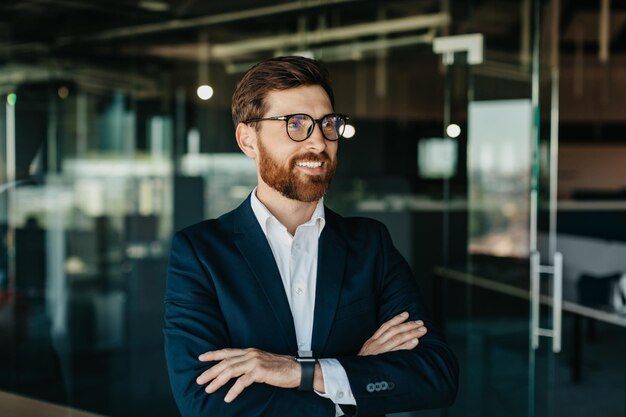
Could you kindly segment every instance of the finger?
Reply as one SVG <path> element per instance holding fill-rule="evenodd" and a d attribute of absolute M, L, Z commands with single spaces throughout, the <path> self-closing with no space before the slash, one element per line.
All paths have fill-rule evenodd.
<path fill-rule="evenodd" d="M 382 334 L 378 339 L 383 343 L 384 343 L 391 338 L 399 334 L 406 332 L 412 331 L 423 326 L 423 322 L 421 321 L 412 321 L 396 325 L 390 328 Z"/>
<path fill-rule="evenodd" d="M 254 373 L 252 372 L 243 375 L 237 379 L 235 383 L 228 392 L 224 399 L 225 402 L 230 403 L 241 394 L 244 390 L 246 388 L 255 382 Z"/>
<path fill-rule="evenodd" d="M 196 383 L 200 385 L 206 384 L 216 378 L 216 377 L 237 364 L 246 360 L 246 356 L 239 356 L 231 358 L 225 359 L 216 364 L 209 369 L 205 371 L 196 379 Z"/>
<path fill-rule="evenodd" d="M 411 330 L 400 333 L 392 337 L 382 344 L 381 345 L 381 349 L 386 352 L 394 349 L 394 348 L 414 339 L 418 339 L 424 335 L 426 330 L 425 326 L 420 328 Z"/>
<path fill-rule="evenodd" d="M 394 328 L 388 330 L 384 335 L 377 339 L 370 339 L 364 344 L 359 353 L 359 355 L 375 355 L 393 350 L 393 349 L 411 339 L 416 338 L 418 339 L 422 337 L 427 333 L 427 329 L 420 320 L 417 322 L 411 322 L 394 326 Z"/>
<path fill-rule="evenodd" d="M 219 362 L 203 372 L 203 373 L 196 378 L 196 383 L 200 385 L 206 384 L 215 378 L 232 364 L 232 359 L 226 359 Z"/>
<path fill-rule="evenodd" d="M 245 355 L 249 351 L 245 349 L 239 349 L 227 348 L 213 351 L 209 351 L 199 355 L 198 359 L 203 362 L 210 361 L 218 361 L 232 357 Z"/>
<path fill-rule="evenodd" d="M 409 316 L 408 312 L 402 312 L 384 323 L 380 326 L 372 336 L 371 339 L 377 338 L 389 328 L 402 322 L 406 320 Z"/>
<path fill-rule="evenodd" d="M 237 363 L 223 371 L 213 379 L 205 389 L 206 392 L 210 394 L 216 391 L 223 386 L 229 381 L 233 378 L 237 378 L 253 370 L 250 361 L 244 361 Z"/>
<path fill-rule="evenodd" d="M 397 315 L 391 319 L 381 325 L 377 331 L 372 335 L 371 339 L 375 339 L 379 337 L 388 329 L 391 327 L 401 323 L 405 321 L 409 318 L 409 314 L 405 311 Z"/>
<path fill-rule="evenodd" d="M 402 344 L 391 349 L 390 351 L 406 350 L 410 350 L 416 347 L 419 343 L 419 339 L 418 338 L 414 338 Z"/>

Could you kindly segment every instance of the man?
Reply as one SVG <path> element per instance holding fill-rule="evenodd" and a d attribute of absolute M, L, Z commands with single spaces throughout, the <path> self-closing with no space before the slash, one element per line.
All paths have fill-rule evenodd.
<path fill-rule="evenodd" d="M 258 186 L 241 206 L 215 220 L 207 220 L 178 232 L 173 239 L 167 283 L 165 325 L 166 354 L 173 393 L 183 417 L 216 416 L 305 416 L 368 415 L 447 406 L 455 399 L 458 375 L 457 361 L 426 313 L 410 269 L 392 243 L 386 228 L 376 221 L 360 218 L 343 218 L 322 205 L 335 170 L 337 148 L 347 117 L 334 113 L 334 98 L 326 69 L 314 60 L 300 57 L 280 57 L 261 62 L 248 71 L 237 85 L 231 104 L 238 146 L 257 163 Z"/>

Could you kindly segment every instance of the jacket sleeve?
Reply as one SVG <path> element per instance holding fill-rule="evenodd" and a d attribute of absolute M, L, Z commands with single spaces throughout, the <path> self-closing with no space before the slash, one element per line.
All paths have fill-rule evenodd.
<path fill-rule="evenodd" d="M 197 356 L 207 351 L 230 347 L 228 328 L 219 304 L 213 283 L 206 267 L 199 259 L 184 232 L 177 232 L 172 242 L 167 278 L 167 286 L 165 298 L 165 320 L 164 324 L 165 352 L 171 388 L 182 417 L 239 416 L 282 416 L 293 415 L 294 410 L 298 410 L 298 416 L 335 416 L 335 405 L 330 401 L 314 393 L 274 387 L 264 384 L 254 384 L 248 388 L 230 404 L 224 402 L 224 397 L 235 381 L 234 379 L 212 394 L 207 394 L 202 387 L 195 382 L 197 377 L 215 363 L 200 362 Z"/>
<path fill-rule="evenodd" d="M 380 295 L 378 315 L 380 325 L 402 311 L 410 312 L 410 320 L 423 320 L 428 331 L 416 348 L 369 356 L 354 356 L 338 358 L 347 374 L 357 407 L 341 407 L 345 414 L 364 416 L 405 411 L 447 407 L 453 403 L 456 397 L 459 371 L 457 360 L 428 314 L 426 310 L 411 270 L 405 260 L 393 245 L 387 229 L 381 224 L 380 234 L 382 263 L 378 289 Z"/>

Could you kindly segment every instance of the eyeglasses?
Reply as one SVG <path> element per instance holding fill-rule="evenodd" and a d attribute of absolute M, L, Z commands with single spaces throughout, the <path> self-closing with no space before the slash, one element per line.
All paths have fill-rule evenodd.
<path fill-rule="evenodd" d="M 261 118 L 255 118 L 244 121 L 243 123 L 247 124 L 259 121 L 272 120 L 286 121 L 286 132 L 290 139 L 297 142 L 301 142 L 309 138 L 312 134 L 316 124 L 320 127 L 321 132 L 325 139 L 332 141 L 336 141 L 343 136 L 346 124 L 349 119 L 347 116 L 334 113 L 328 114 L 316 120 L 310 115 L 300 113 L 290 115 Z"/>

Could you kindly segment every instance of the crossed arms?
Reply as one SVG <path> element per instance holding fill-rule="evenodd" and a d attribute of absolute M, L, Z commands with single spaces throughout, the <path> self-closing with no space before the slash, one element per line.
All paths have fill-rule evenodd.
<path fill-rule="evenodd" d="M 257 415 L 280 416 L 291 415 L 296 408 L 301 416 L 335 416 L 335 406 L 332 402 L 314 393 L 295 390 L 300 382 L 300 368 L 288 351 L 279 351 L 252 343 L 233 343 L 228 324 L 209 271 L 186 235 L 178 233 L 173 242 L 168 275 L 165 326 L 166 355 L 172 389 L 183 417 L 217 415 Z M 377 315 L 381 326 L 350 355 L 336 355 L 346 373 L 357 403 L 358 415 L 375 415 L 399 411 L 448 406 L 456 395 L 458 372 L 456 360 L 419 303 L 419 294 L 407 265 L 393 246 L 385 229 L 381 228 L 385 276 L 381 283 Z M 395 391 L 373 392 L 368 389 L 372 381 L 395 381 Z M 315 389 L 319 392 L 325 391 L 319 368 L 316 373 Z M 425 324 L 429 327 L 428 334 L 418 332 Z M 409 312 L 408 317 L 397 315 L 403 311 Z M 358 320 L 350 326 L 359 326 Z M 250 320 L 257 318 L 251 313 Z"/>
<path fill-rule="evenodd" d="M 200 385 L 208 384 L 205 389 L 208 394 L 212 394 L 232 379 L 236 380 L 225 396 L 224 401 L 230 403 L 248 387 L 254 383 L 262 383 L 281 388 L 296 388 L 300 385 L 301 367 L 292 356 L 274 354 L 253 348 L 243 349 L 226 348 L 214 351 L 209 351 L 200 355 L 198 359 L 203 362 L 216 362 L 212 367 L 202 373 L 195 381 Z M 426 334 L 427 330 L 422 321 L 406 321 L 409 317 L 408 312 L 403 312 L 383 324 L 363 346 L 359 352 L 359 356 L 375 355 L 398 350 L 406 350 L 415 348 L 419 342 L 419 338 Z M 325 387 L 320 365 L 318 363 L 315 370 L 314 389 L 321 394 L 325 393 Z"/>

